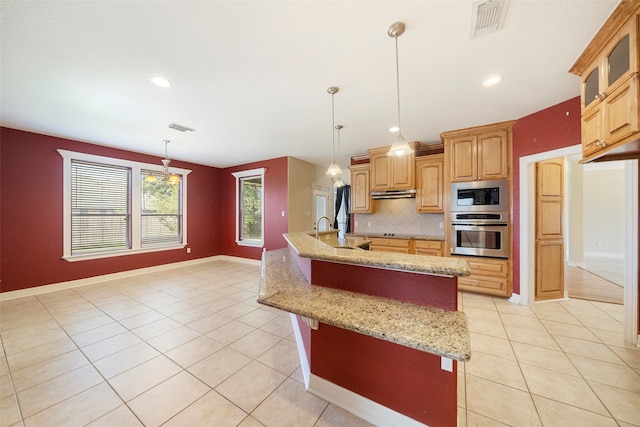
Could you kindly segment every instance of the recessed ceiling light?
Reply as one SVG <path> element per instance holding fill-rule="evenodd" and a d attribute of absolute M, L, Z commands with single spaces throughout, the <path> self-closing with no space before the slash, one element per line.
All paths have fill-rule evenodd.
<path fill-rule="evenodd" d="M 398 132 L 399 130 L 400 129 L 396 126 L 394 126 L 390 128 L 389 131 L 390 132 Z"/>
<path fill-rule="evenodd" d="M 169 80 L 168 80 L 162 77 L 157 76 L 150 79 L 151 82 L 156 85 L 163 88 L 167 88 L 173 85 L 172 84 Z"/>
<path fill-rule="evenodd" d="M 492 86 L 502 81 L 503 77 L 504 76 L 496 75 L 492 75 L 494 76 L 490 76 L 483 81 L 483 85 L 486 86 Z"/>

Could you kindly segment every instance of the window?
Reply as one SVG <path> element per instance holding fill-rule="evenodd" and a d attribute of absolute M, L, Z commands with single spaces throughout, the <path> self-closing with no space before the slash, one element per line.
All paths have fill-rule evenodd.
<path fill-rule="evenodd" d="M 186 203 L 187 175 L 192 171 L 185 169 L 169 168 L 169 175 L 165 176 L 162 165 L 148 164 L 67 151 L 57 150 L 63 158 L 64 188 L 63 258 L 69 261 L 75 261 L 163 250 L 179 249 L 186 246 Z"/>
<path fill-rule="evenodd" d="M 147 247 L 166 244 L 180 244 L 182 239 L 181 191 L 181 176 L 174 174 L 167 178 L 161 173 L 142 170 L 141 213 L 141 247 Z"/>
<path fill-rule="evenodd" d="M 245 171 L 232 173 L 236 180 L 236 243 L 245 246 L 256 246 L 261 247 L 264 243 L 264 193 L 263 188 L 265 168 L 261 168 Z"/>
<path fill-rule="evenodd" d="M 96 251 L 108 251 L 121 250 L 130 248 L 131 236 L 131 170 L 127 168 L 72 160 L 71 165 L 71 251 L 72 255 Z"/>

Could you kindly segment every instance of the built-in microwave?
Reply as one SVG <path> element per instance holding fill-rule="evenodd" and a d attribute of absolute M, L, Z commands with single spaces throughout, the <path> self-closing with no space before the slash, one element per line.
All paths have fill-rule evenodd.
<path fill-rule="evenodd" d="M 457 182 L 451 183 L 450 199 L 451 201 L 451 212 L 502 212 L 509 212 L 508 180 L 489 180 L 487 181 Z"/>

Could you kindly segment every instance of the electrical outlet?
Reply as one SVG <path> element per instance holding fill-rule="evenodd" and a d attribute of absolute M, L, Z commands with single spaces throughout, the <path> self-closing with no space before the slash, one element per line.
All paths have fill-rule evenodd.
<path fill-rule="evenodd" d="M 357 219 L 354 223 L 355 227 L 358 227 L 358 222 Z"/>
<path fill-rule="evenodd" d="M 192 248 L 188 247 L 187 246 L 186 251 L 189 255 L 191 253 L 191 249 Z"/>
<path fill-rule="evenodd" d="M 443 222 L 439 222 L 439 228 L 442 229 L 444 228 L 444 226 Z"/>
<path fill-rule="evenodd" d="M 443 357 L 441 355 L 441 369 L 445 371 L 452 372 L 453 372 L 453 360 L 449 358 Z"/>
<path fill-rule="evenodd" d="M 371 221 L 368 221 L 367 224 L 368 227 L 371 227 L 372 223 L 371 225 Z"/>

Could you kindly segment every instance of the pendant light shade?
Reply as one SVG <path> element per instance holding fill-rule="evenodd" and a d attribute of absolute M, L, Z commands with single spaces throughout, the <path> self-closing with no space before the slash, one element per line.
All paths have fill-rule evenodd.
<path fill-rule="evenodd" d="M 335 121 L 334 100 L 334 96 L 339 90 L 339 88 L 332 86 L 327 89 L 327 93 L 331 94 L 332 116 L 332 149 L 333 153 L 332 158 L 332 162 L 327 170 L 326 174 L 332 176 L 338 176 L 342 172 L 339 166 L 336 162 L 336 157 L 335 134 Z"/>
<path fill-rule="evenodd" d="M 398 37 L 404 33 L 405 29 L 405 24 L 401 22 L 396 22 L 389 27 L 388 31 L 388 35 L 394 38 L 395 42 L 396 73 L 397 104 L 398 122 L 397 124 L 398 128 L 398 135 L 396 139 L 389 150 L 388 155 L 402 156 L 414 151 L 408 143 L 407 143 L 402 135 L 400 108 L 400 94 L 399 71 L 398 48 Z"/>

